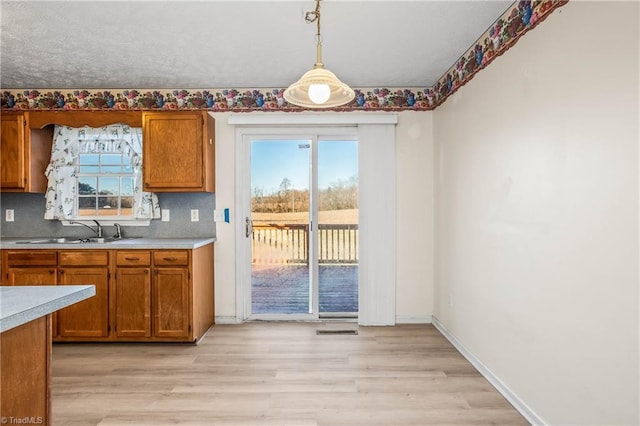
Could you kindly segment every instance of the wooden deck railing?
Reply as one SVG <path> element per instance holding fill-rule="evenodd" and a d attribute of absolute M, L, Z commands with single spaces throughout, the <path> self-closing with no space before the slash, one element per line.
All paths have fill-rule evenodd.
<path fill-rule="evenodd" d="M 299 263 L 304 264 L 308 263 L 309 251 L 309 227 L 305 224 L 287 224 L 283 225 L 254 225 L 252 236 L 252 260 L 254 264 L 276 264 Z M 358 264 L 358 224 L 323 224 L 318 226 L 318 256 L 320 264 Z"/>

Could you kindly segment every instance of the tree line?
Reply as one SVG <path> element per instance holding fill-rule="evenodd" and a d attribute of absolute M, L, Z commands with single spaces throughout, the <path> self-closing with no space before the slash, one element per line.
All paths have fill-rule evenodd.
<path fill-rule="evenodd" d="M 308 189 L 300 190 L 293 188 L 290 180 L 285 177 L 277 190 L 273 190 L 268 193 L 261 187 L 254 187 L 252 190 L 252 211 L 260 213 L 285 213 L 305 211 L 309 211 L 309 200 L 310 195 Z M 341 179 L 331 183 L 327 188 L 319 189 L 319 210 L 325 211 L 330 210 L 358 209 L 358 179 L 356 175 L 348 179 Z"/>

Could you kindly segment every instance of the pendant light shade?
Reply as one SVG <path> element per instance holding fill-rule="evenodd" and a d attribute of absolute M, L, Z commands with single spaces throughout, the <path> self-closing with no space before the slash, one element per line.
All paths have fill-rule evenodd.
<path fill-rule="evenodd" d="M 317 22 L 317 33 L 316 62 L 313 69 L 308 71 L 296 82 L 287 88 L 284 92 L 284 98 L 288 103 L 307 108 L 330 108 L 340 106 L 351 102 L 355 97 L 354 91 L 347 85 L 338 79 L 334 73 L 324 68 L 322 61 L 322 47 L 320 29 L 320 0 L 316 0 L 316 10 L 305 14 L 305 20 L 310 23 Z"/>

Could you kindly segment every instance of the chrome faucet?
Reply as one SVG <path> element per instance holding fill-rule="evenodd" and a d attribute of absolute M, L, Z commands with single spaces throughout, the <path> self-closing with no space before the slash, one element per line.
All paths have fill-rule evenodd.
<path fill-rule="evenodd" d="M 119 239 L 123 238 L 122 237 L 121 225 L 119 223 L 115 223 L 113 224 L 116 229 L 116 232 L 113 238 Z"/>
<path fill-rule="evenodd" d="M 96 224 L 97 225 L 96 229 L 87 224 L 75 221 L 71 221 L 68 223 L 75 224 L 79 224 L 88 228 L 95 232 L 98 238 L 102 238 L 103 236 L 103 231 L 102 227 L 98 221 L 97 220 L 93 220 Z"/>

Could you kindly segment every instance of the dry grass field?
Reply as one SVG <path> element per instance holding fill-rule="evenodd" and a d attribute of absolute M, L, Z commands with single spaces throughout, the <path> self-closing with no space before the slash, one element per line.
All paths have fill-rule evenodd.
<path fill-rule="evenodd" d="M 252 218 L 255 225 L 274 224 L 282 225 L 283 224 L 305 224 L 309 222 L 308 212 L 298 212 L 294 213 L 252 213 Z M 322 224 L 358 224 L 358 209 L 347 209 L 343 210 L 319 211 L 319 222 Z"/>

